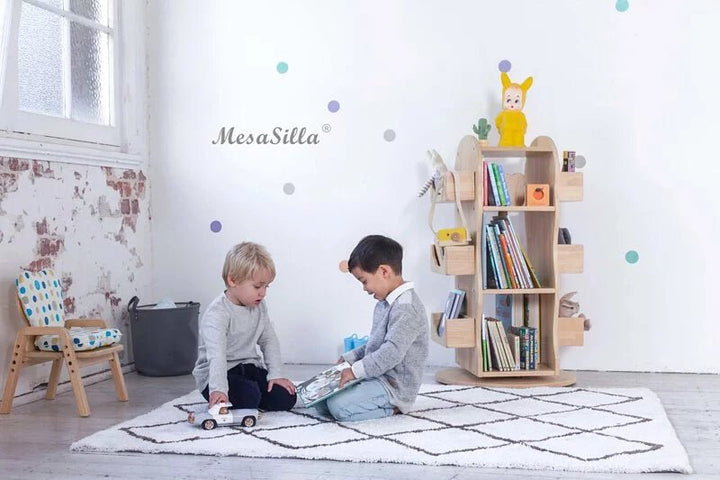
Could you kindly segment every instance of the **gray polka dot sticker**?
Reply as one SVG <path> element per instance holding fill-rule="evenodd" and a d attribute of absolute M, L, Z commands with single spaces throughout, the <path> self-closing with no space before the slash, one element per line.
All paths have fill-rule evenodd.
<path fill-rule="evenodd" d="M 284 194 L 291 195 L 295 192 L 295 187 L 293 183 L 285 183 L 283 187 Z"/>
<path fill-rule="evenodd" d="M 575 164 L 576 168 L 582 168 L 586 166 L 586 159 L 584 156 L 580 155 L 579 155 L 575 157 Z"/>
<path fill-rule="evenodd" d="M 385 140 L 389 142 L 395 141 L 394 140 L 396 136 L 395 131 L 391 129 L 386 129 L 383 135 Z"/>

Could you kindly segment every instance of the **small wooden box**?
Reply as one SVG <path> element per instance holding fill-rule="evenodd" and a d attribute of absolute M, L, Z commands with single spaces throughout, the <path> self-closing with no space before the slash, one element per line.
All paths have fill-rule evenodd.
<path fill-rule="evenodd" d="M 557 245 L 557 261 L 559 273 L 582 273 L 584 265 L 584 250 L 583 245 L 578 245 L 572 244 L 570 245 Z"/>
<path fill-rule="evenodd" d="M 461 201 L 469 201 L 475 199 L 475 176 L 474 171 L 469 170 L 467 171 L 455 171 L 451 174 L 450 172 L 445 173 L 443 179 L 443 190 L 441 194 L 437 195 L 436 202 L 444 202 L 455 201 L 455 181 L 452 174 L 458 181 L 458 193 Z"/>
<path fill-rule="evenodd" d="M 550 206 L 550 188 L 548 184 L 528 184 L 526 188 L 526 206 Z"/>
<path fill-rule="evenodd" d="M 438 326 L 443 313 L 432 313 L 431 318 L 431 337 L 435 342 L 448 348 L 471 348 L 476 346 L 475 339 L 475 319 L 467 317 L 463 318 L 447 319 L 445 323 L 445 331 L 442 337 L 438 335 Z"/>
<path fill-rule="evenodd" d="M 557 189 L 558 201 L 574 202 L 575 201 L 582 201 L 583 197 L 583 174 L 579 172 L 560 172 L 559 183 L 558 181 Z"/>
<path fill-rule="evenodd" d="M 558 317 L 558 346 L 583 346 L 584 340 L 584 317 Z"/>
<path fill-rule="evenodd" d="M 474 245 L 454 246 L 445 246 L 437 247 L 431 244 L 430 248 L 431 262 L 431 268 L 433 272 L 448 275 L 473 275 L 475 272 L 475 250 Z"/>

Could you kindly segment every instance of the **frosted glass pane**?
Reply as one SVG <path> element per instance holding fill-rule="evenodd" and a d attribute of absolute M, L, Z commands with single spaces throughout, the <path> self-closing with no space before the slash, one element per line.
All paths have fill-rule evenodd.
<path fill-rule="evenodd" d="M 21 14 L 18 37 L 18 100 L 20 110 L 56 116 L 63 116 L 64 112 L 63 93 L 62 38 L 62 19 L 57 15 L 23 2 Z"/>
<path fill-rule="evenodd" d="M 39 0 L 41 4 L 42 3 L 55 7 L 59 9 L 63 9 L 63 0 Z"/>
<path fill-rule="evenodd" d="M 109 38 L 107 34 L 97 31 L 71 21 L 70 27 L 71 47 L 71 118 L 85 122 L 108 125 L 110 121 L 109 114 Z"/>
<path fill-rule="evenodd" d="M 109 3 L 108 0 L 70 0 L 70 11 L 95 21 L 104 25 L 108 25 L 108 7 Z"/>

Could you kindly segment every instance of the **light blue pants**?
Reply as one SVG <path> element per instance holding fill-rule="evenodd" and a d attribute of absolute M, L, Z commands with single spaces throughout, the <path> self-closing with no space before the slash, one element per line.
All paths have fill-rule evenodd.
<path fill-rule="evenodd" d="M 323 415 L 329 415 L 341 422 L 347 422 L 381 418 L 393 415 L 394 407 L 390 402 L 390 398 L 381 381 L 375 378 L 371 378 L 362 381 L 336 394 L 325 401 L 315 405 L 316 410 Z"/>

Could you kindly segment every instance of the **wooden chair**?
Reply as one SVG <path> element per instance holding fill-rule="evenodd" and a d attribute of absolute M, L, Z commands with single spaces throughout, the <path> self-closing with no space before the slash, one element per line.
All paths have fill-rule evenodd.
<path fill-rule="evenodd" d="M 108 361 L 119 401 L 128 401 L 128 396 L 118 354 L 124 347 L 117 343 L 121 335 L 117 329 L 108 328 L 102 319 L 82 319 L 64 320 L 62 294 L 59 281 L 52 270 L 45 270 L 36 273 L 23 271 L 16 281 L 18 292 L 18 306 L 28 325 L 21 328 L 16 337 L 0 409 L 1 414 L 9 414 L 21 368 L 27 366 L 47 362 L 52 362 L 46 395 L 46 399 L 54 399 L 63 363 L 67 365 L 79 415 L 85 417 L 91 414 L 80 372 L 81 367 Z"/>

